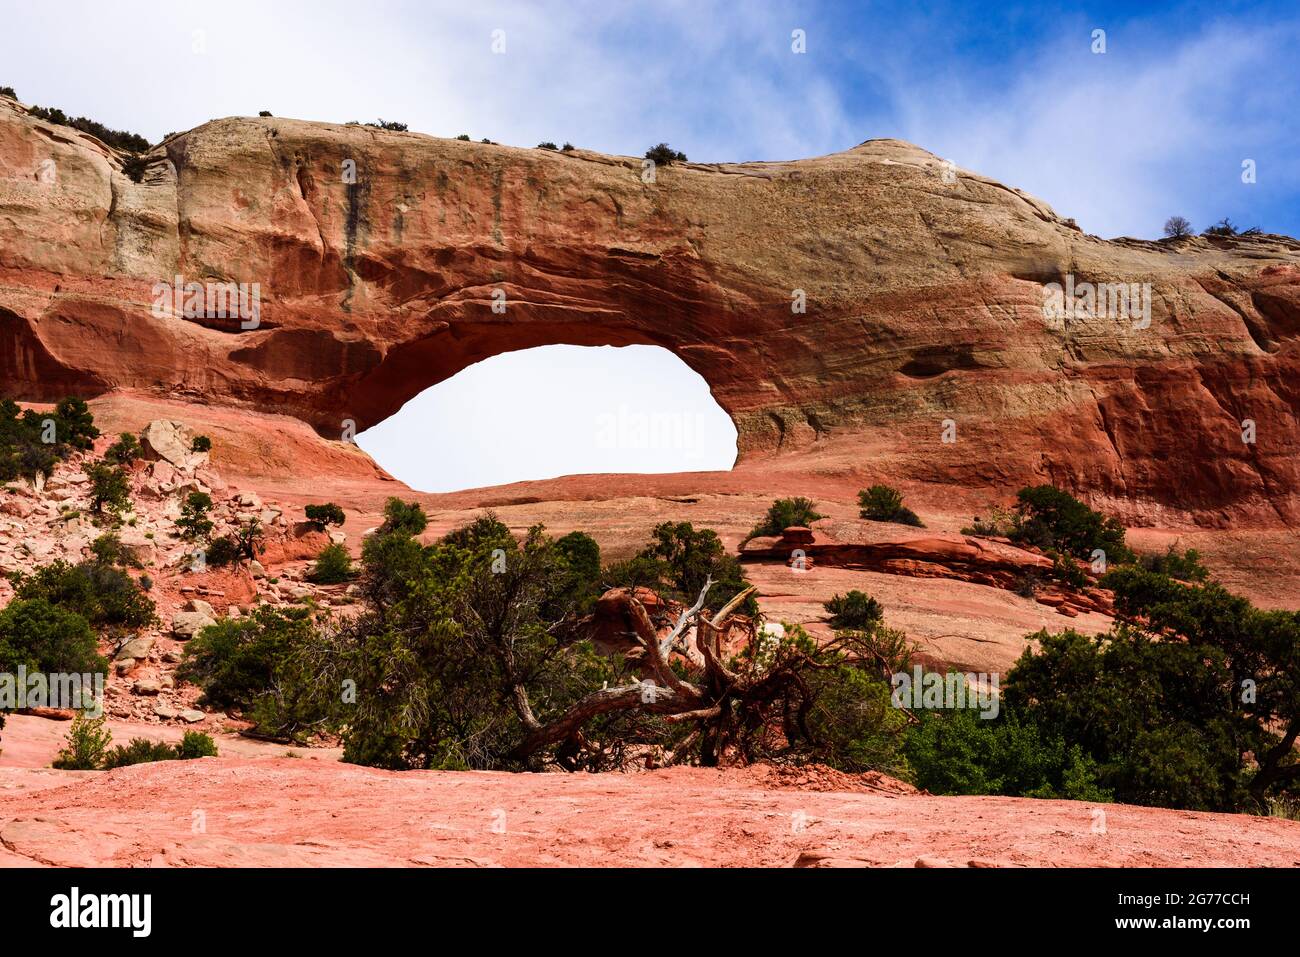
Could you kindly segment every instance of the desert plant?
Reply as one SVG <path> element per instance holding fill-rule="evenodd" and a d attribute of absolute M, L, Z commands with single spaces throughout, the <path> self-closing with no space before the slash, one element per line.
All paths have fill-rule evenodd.
<path fill-rule="evenodd" d="M 114 466 L 101 462 L 93 462 L 85 468 L 91 487 L 91 510 L 97 515 L 102 515 L 106 510 L 119 515 L 130 507 L 130 485 L 126 472 L 119 466 Z"/>
<path fill-rule="evenodd" d="M 94 561 L 103 566 L 127 568 L 143 568 L 143 564 L 135 548 L 123 543 L 115 531 L 109 531 L 101 535 L 91 543 L 90 548 Z"/>
<path fill-rule="evenodd" d="M 105 451 L 104 460 L 110 463 L 125 466 L 129 466 L 142 456 L 143 451 L 136 435 L 132 433 L 121 433 L 117 441 Z"/>
<path fill-rule="evenodd" d="M 27 600 L 15 599 L 0 614 L 0 673 L 14 674 L 21 665 L 29 672 L 76 674 L 105 673 L 108 663 L 98 654 L 96 636 L 85 617 L 73 610 L 61 607 L 41 597 Z"/>
<path fill-rule="evenodd" d="M 176 760 L 177 754 L 173 746 L 164 742 L 157 742 L 144 738 L 134 738 L 126 745 L 118 745 L 106 753 L 100 766 L 103 770 L 161 761 Z"/>
<path fill-rule="evenodd" d="M 875 599 L 858 590 L 850 590 L 847 594 L 834 596 L 823 604 L 824 609 L 830 614 L 829 624 L 834 629 L 870 630 L 880 623 L 883 617 L 883 609 Z"/>
<path fill-rule="evenodd" d="M 680 151 L 675 151 L 665 143 L 660 143 L 646 151 L 645 158 L 651 160 L 658 166 L 668 166 L 675 162 L 687 162 L 687 156 Z"/>
<path fill-rule="evenodd" d="M 260 605 L 251 615 L 235 619 L 226 618 L 204 629 L 186 644 L 176 677 L 196 684 L 202 689 L 205 703 L 221 708 L 234 707 L 249 709 L 258 697 L 272 687 L 288 655 L 314 634 L 311 618 L 306 609 L 292 608 L 280 610 Z"/>
<path fill-rule="evenodd" d="M 181 515 L 176 522 L 177 528 L 181 530 L 182 538 L 188 541 L 198 541 L 207 540 L 214 526 L 208 515 L 214 503 L 206 492 L 192 491 L 186 496 L 181 508 Z"/>
<path fill-rule="evenodd" d="M 1193 232 L 1192 224 L 1184 217 L 1176 215 L 1170 217 L 1164 224 L 1163 230 L 1166 237 L 1175 238 L 1190 236 Z"/>
<path fill-rule="evenodd" d="M 1111 565 L 1134 560 L 1134 555 L 1125 543 L 1124 527 L 1117 520 L 1103 516 L 1064 491 L 1049 485 L 1022 488 L 1018 494 L 1017 515 L 1010 537 L 1013 541 L 1035 545 L 1045 551 L 1053 549 L 1090 562 L 1095 551 L 1101 550 Z"/>
<path fill-rule="evenodd" d="M 217 568 L 225 567 L 234 564 L 240 560 L 241 552 L 239 543 L 235 536 L 227 534 L 211 540 L 208 544 L 204 556 L 204 560 L 207 565 Z"/>
<path fill-rule="evenodd" d="M 105 720 L 103 716 L 91 718 L 79 712 L 75 717 L 62 748 L 52 766 L 60 770 L 98 770 L 103 766 L 107 747 L 111 742 L 111 733 L 104 728 Z"/>
<path fill-rule="evenodd" d="M 14 578 L 15 599 L 24 601 L 42 599 L 63 610 L 75 612 L 87 621 L 92 628 L 103 633 L 115 644 L 120 644 L 141 629 L 156 624 L 155 605 L 124 569 L 94 559 L 74 565 L 58 560 Z"/>
<path fill-rule="evenodd" d="M 903 505 L 903 495 L 897 490 L 887 485 L 877 484 L 858 493 L 858 500 L 860 508 L 860 517 L 876 521 L 890 522 L 923 528 L 923 524 L 913 511 Z"/>
<path fill-rule="evenodd" d="M 122 131 L 113 130 L 96 121 L 83 117 L 71 118 L 60 109 L 32 106 L 28 111 L 31 115 L 52 123 L 71 127 L 94 136 L 109 146 L 127 153 L 140 153 L 146 151 L 149 146 L 148 141 L 136 134 Z"/>
<path fill-rule="evenodd" d="M 259 518 L 252 518 L 240 525 L 233 534 L 234 539 L 239 557 L 251 562 L 256 560 L 263 546 L 265 535 Z"/>
<path fill-rule="evenodd" d="M 142 182 L 150 162 L 142 155 L 129 155 L 122 161 L 122 173 L 135 183 Z"/>
<path fill-rule="evenodd" d="M 1180 554 L 1172 544 L 1164 554 L 1142 556 L 1139 560 L 1139 564 L 1149 571 L 1165 575 L 1178 580 L 1190 582 L 1203 582 L 1209 579 L 1209 570 L 1201 563 L 1199 551 L 1190 548 Z"/>
<path fill-rule="evenodd" d="M 756 537 L 780 535 L 787 528 L 797 526 L 808 526 L 825 516 L 815 510 L 815 501 L 802 497 L 795 497 L 775 500 L 770 506 L 764 518 L 751 530 L 747 539 Z"/>
<path fill-rule="evenodd" d="M 427 517 L 418 503 L 405 503 L 395 497 L 390 497 L 386 502 L 384 511 L 385 519 L 377 534 L 386 534 L 395 533 L 403 535 L 417 536 L 423 532 L 427 526 Z"/>
<path fill-rule="evenodd" d="M 325 585 L 339 584 L 350 580 L 355 574 L 350 556 L 346 548 L 339 544 L 330 544 L 321 550 L 316 559 L 315 564 L 308 577 L 313 583 Z"/>
<path fill-rule="evenodd" d="M 331 503 L 307 505 L 304 510 L 307 521 L 322 530 L 328 525 L 342 526 L 346 520 L 346 515 L 341 507 L 331 502 Z"/>
<path fill-rule="evenodd" d="M 191 730 L 187 730 L 184 734 L 181 741 L 176 747 L 176 753 L 179 760 L 189 760 L 204 757 L 218 757 L 218 749 L 211 736 L 205 733 Z"/>

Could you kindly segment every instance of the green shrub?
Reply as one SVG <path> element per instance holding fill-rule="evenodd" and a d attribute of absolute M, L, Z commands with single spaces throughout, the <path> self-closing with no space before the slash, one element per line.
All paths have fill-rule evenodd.
<path fill-rule="evenodd" d="M 107 662 L 98 654 L 96 637 L 85 617 L 75 611 L 52 604 L 43 598 L 25 599 L 14 599 L 0 614 L 0 673 L 14 673 L 21 664 L 30 672 L 82 674 L 107 672 Z"/>
<path fill-rule="evenodd" d="M 569 152 L 574 150 L 575 148 L 570 142 L 565 142 L 561 148 L 561 152 Z"/>
<path fill-rule="evenodd" d="M 123 160 L 122 167 L 122 173 L 135 183 L 141 183 L 150 163 L 143 155 L 130 155 Z"/>
<path fill-rule="evenodd" d="M 890 687 L 870 672 L 848 664 L 841 664 L 835 667 L 813 672 L 807 679 L 814 704 L 809 710 L 807 723 L 811 738 L 815 743 L 817 761 L 849 773 L 877 770 L 895 774 L 907 774 L 903 751 L 908 725 L 906 713 L 892 706 Z"/>
<path fill-rule="evenodd" d="M 218 749 L 211 736 L 206 733 L 188 730 L 184 733 L 181 743 L 175 747 L 178 759 L 185 760 L 218 756 Z"/>
<path fill-rule="evenodd" d="M 123 543 L 116 532 L 110 531 L 102 534 L 91 543 L 90 548 L 95 562 L 104 566 L 126 568 L 143 568 L 143 564 L 134 548 Z"/>
<path fill-rule="evenodd" d="M 52 123 L 68 126 L 89 134 L 111 147 L 129 153 L 140 153 L 146 151 L 149 146 L 148 141 L 136 134 L 111 129 L 93 120 L 83 117 L 70 118 L 60 109 L 35 106 L 29 108 L 29 114 Z"/>
<path fill-rule="evenodd" d="M 408 128 L 407 124 L 395 121 L 386 121 L 381 118 L 375 122 L 369 122 L 364 125 L 370 127 L 390 131 L 407 132 Z"/>
<path fill-rule="evenodd" d="M 239 557 L 251 562 L 256 560 L 262 549 L 265 537 L 259 518 L 252 518 L 238 527 L 233 534 L 234 543 Z"/>
<path fill-rule="evenodd" d="M 660 143 L 646 151 L 645 158 L 652 160 L 658 166 L 668 166 L 675 162 L 688 162 L 685 153 L 671 149 L 666 143 Z"/>
<path fill-rule="evenodd" d="M 189 760 L 218 755 L 217 746 L 209 734 L 190 730 L 186 732 L 178 745 L 141 738 L 134 738 L 125 746 L 118 746 L 107 752 L 100 766 L 105 770 L 145 763 L 176 760 Z"/>
<path fill-rule="evenodd" d="M 205 703 L 218 708 L 235 707 L 248 710 L 258 698 L 271 688 L 286 658 L 295 647 L 314 635 L 310 614 L 304 609 L 289 608 L 282 611 L 261 605 L 249 616 L 234 619 L 226 618 L 204 629 L 186 644 L 176 677 L 195 684 L 202 690 Z"/>
<path fill-rule="evenodd" d="M 330 544 L 321 550 L 317 557 L 314 567 L 308 576 L 309 580 L 317 584 L 328 585 L 339 584 L 350 580 L 355 574 L 349 552 L 342 544 Z"/>
<path fill-rule="evenodd" d="M 545 150 L 554 151 L 558 149 L 554 142 L 545 141 L 538 144 L 536 148 Z"/>
<path fill-rule="evenodd" d="M 33 409 L 21 410 L 12 400 L 0 400 L 0 482 L 7 482 L 19 477 L 32 478 L 38 473 L 49 475 L 57 462 L 67 457 L 72 449 L 89 450 L 100 433 L 93 423 L 93 418 L 84 400 L 68 397 L 57 403 L 53 413 L 42 413 Z"/>
<path fill-rule="evenodd" d="M 211 540 L 208 544 L 205 553 L 204 560 L 207 565 L 217 568 L 228 566 L 237 563 L 242 555 L 238 539 L 232 535 L 225 535 Z"/>
<path fill-rule="evenodd" d="M 960 531 L 962 535 L 967 535 L 994 538 L 1005 538 L 1010 539 L 1015 530 L 1015 514 L 1007 509 L 995 506 L 990 511 L 990 516 L 986 520 L 980 516 L 974 516 L 970 526 L 963 527 Z"/>
<path fill-rule="evenodd" d="M 322 530 L 328 525 L 342 526 L 346 520 L 346 516 L 342 508 L 336 504 L 332 503 L 306 505 L 304 512 L 307 520 Z"/>
<path fill-rule="evenodd" d="M 462 141 L 468 142 L 472 138 L 467 134 L 461 134 L 456 137 L 457 140 Z"/>
<path fill-rule="evenodd" d="M 130 507 L 130 486 L 127 474 L 121 467 L 108 465 L 101 462 L 95 462 L 87 466 L 85 470 L 91 484 L 91 508 L 94 513 L 101 514 L 106 510 L 119 515 Z"/>
<path fill-rule="evenodd" d="M 274 115 L 269 111 L 263 110 L 259 112 L 258 116 L 262 118 L 269 118 Z"/>
<path fill-rule="evenodd" d="M 834 630 L 848 629 L 866 631 L 874 628 L 879 625 L 883 617 L 883 609 L 875 599 L 858 590 L 851 590 L 845 595 L 836 595 L 822 605 L 831 616 L 829 623 Z"/>
<path fill-rule="evenodd" d="M 903 496 L 897 489 L 881 484 L 877 484 L 858 493 L 858 500 L 860 508 L 860 517 L 871 520 L 897 523 L 917 527 L 924 527 L 917 515 L 903 505 Z"/>
<path fill-rule="evenodd" d="M 25 601 L 43 599 L 51 605 L 80 615 L 93 629 L 104 633 L 114 644 L 119 644 L 141 629 L 153 626 L 157 621 L 154 604 L 125 570 L 95 559 L 72 565 L 59 560 L 38 568 L 30 574 L 15 576 L 15 599 Z"/>
<path fill-rule="evenodd" d="M 396 497 L 392 497 L 387 500 L 384 511 L 385 519 L 377 534 L 385 535 L 395 533 L 401 535 L 419 536 L 427 526 L 427 517 L 418 503 L 404 503 Z"/>
<path fill-rule="evenodd" d="M 104 457 L 105 461 L 118 465 L 129 466 L 142 456 L 143 451 L 136 436 L 131 433 L 121 433 L 117 441 L 106 450 Z"/>
<path fill-rule="evenodd" d="M 111 741 L 111 733 L 104 728 L 105 717 L 89 718 L 83 713 L 78 713 L 74 719 L 64 744 L 52 766 L 57 770 L 98 770 L 103 766 L 107 748 Z"/>
<path fill-rule="evenodd" d="M 825 516 L 815 510 L 816 503 L 804 497 L 776 499 L 769 508 L 764 519 L 753 528 L 749 534 L 748 538 L 780 535 L 786 528 L 800 526 L 806 527 Z"/>
<path fill-rule="evenodd" d="M 205 540 L 209 537 L 214 526 L 208 515 L 214 504 L 209 494 L 198 491 L 192 491 L 186 496 L 181 508 L 181 516 L 176 520 L 176 525 L 181 531 L 181 537 L 188 541 L 198 541 Z M 209 555 L 208 564 L 216 564 Z"/>
<path fill-rule="evenodd" d="M 711 529 L 697 529 L 689 522 L 665 522 L 653 528 L 650 543 L 637 555 L 644 562 L 656 563 L 656 580 L 651 587 L 667 596 L 679 598 L 689 604 L 694 602 L 708 577 L 715 583 L 708 594 L 705 607 L 715 610 L 720 608 L 738 593 L 749 587 L 738 561 L 726 551 L 718 535 Z M 752 597 L 743 606 L 747 613 L 754 613 L 758 608 Z"/>
<path fill-rule="evenodd" d="M 1098 765 L 1077 744 L 1068 746 L 1061 737 L 1044 735 L 1036 726 L 1003 709 L 997 718 L 985 719 L 976 709 L 960 708 L 943 711 L 923 710 L 919 712 L 920 723 L 908 731 L 905 749 L 906 759 L 916 785 L 932 793 L 946 795 L 972 795 L 989 794 L 1099 802 L 1108 802 L 1114 797 L 1098 783 Z"/>
<path fill-rule="evenodd" d="M 599 544 L 589 535 L 579 531 L 573 531 L 558 539 L 555 544 L 556 549 L 564 558 L 572 570 L 586 579 L 594 581 L 599 577 L 601 566 L 600 562 L 601 554 Z"/>
<path fill-rule="evenodd" d="M 470 550 L 514 545 L 514 540 L 508 527 L 498 519 L 495 513 L 488 511 L 477 517 L 470 523 L 448 533 L 442 540 L 444 544 Z M 407 526 L 404 534 L 420 534 L 415 530 L 416 522 Z"/>
<path fill-rule="evenodd" d="M 1086 561 L 1091 561 L 1094 550 L 1100 549 L 1105 553 L 1108 564 L 1118 564 L 1133 560 L 1134 556 L 1125 543 L 1124 527 L 1113 518 L 1106 518 L 1067 493 L 1050 485 L 1022 488 L 1019 493 L 1015 526 L 1010 536 L 1013 541 L 1034 545 L 1045 551 L 1054 549 Z"/>
<path fill-rule="evenodd" d="M 207 435 L 198 435 L 193 438 L 191 445 L 191 452 L 196 453 L 206 453 L 211 451 L 212 445 L 212 440 Z"/>
<path fill-rule="evenodd" d="M 164 742 L 156 742 L 143 738 L 133 738 L 127 745 L 114 747 L 105 755 L 101 767 L 105 770 L 145 763 L 174 760 L 178 757 L 173 746 Z"/>
<path fill-rule="evenodd" d="M 11 99 L 18 99 L 14 88 L 7 86 L 0 86 L 0 96 L 5 96 Z"/>
<path fill-rule="evenodd" d="M 1149 571 L 1165 575 L 1177 580 L 1189 582 L 1206 582 L 1209 577 L 1209 571 L 1201 562 L 1200 553 L 1194 549 L 1188 549 L 1180 555 L 1172 544 L 1164 554 L 1150 555 L 1141 557 L 1139 562 L 1142 567 Z"/>

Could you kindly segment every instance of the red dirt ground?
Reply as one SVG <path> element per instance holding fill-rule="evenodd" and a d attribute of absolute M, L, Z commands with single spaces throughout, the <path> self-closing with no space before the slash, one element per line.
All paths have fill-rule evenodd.
<path fill-rule="evenodd" d="M 318 760 L 234 757 L 155 763 L 100 773 L 0 768 L 0 865 L 109 866 L 1008 866 L 1300 866 L 1300 823 L 1266 818 L 996 797 L 950 798 L 891 792 L 885 781 L 865 782 L 831 774 L 827 782 L 799 774 L 790 782 L 770 769 L 726 770 L 683 768 L 632 775 L 517 774 L 478 772 L 388 772 Z M 809 790 L 827 785 L 858 790 Z"/>

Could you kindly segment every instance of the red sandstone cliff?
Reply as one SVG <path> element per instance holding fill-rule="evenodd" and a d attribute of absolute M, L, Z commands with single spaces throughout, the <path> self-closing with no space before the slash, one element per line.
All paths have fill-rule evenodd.
<path fill-rule="evenodd" d="M 664 345 L 702 374 L 739 427 L 742 458 L 809 453 L 848 462 L 867 457 L 901 481 L 1012 489 L 1029 481 L 1055 481 L 1130 517 L 1155 508 L 1208 523 L 1295 524 L 1300 520 L 1300 385 L 1300 242 L 1274 236 L 1146 242 L 1088 237 L 1034 198 L 964 170 L 950 178 L 938 158 L 903 142 L 877 139 L 840 154 L 796 162 L 672 166 L 643 183 L 640 160 L 576 151 L 564 154 L 274 118 L 219 120 L 171 138 L 153 151 L 142 183 L 131 182 L 113 152 L 86 134 L 35 119 L 14 101 L 0 100 L 0 395 L 29 400 L 120 392 L 295 416 L 335 439 L 350 419 L 360 430 L 392 413 L 417 392 L 494 353 L 550 343 Z M 1151 283 L 1151 327 L 1137 330 L 1127 318 L 1066 322 L 1044 318 L 1042 285 L 1070 274 L 1083 281 Z M 187 281 L 259 283 L 262 303 L 259 329 L 242 331 L 237 321 L 153 315 L 154 286 L 180 275 Z M 940 442 L 945 418 L 956 423 L 956 443 Z M 807 294 L 807 313 L 791 312 L 794 290 Z M 1244 419 L 1255 421 L 1256 443 L 1242 442 Z M 497 289 L 506 294 L 504 315 L 491 309 Z M 344 182 L 346 162 L 355 162 L 356 183 Z"/>

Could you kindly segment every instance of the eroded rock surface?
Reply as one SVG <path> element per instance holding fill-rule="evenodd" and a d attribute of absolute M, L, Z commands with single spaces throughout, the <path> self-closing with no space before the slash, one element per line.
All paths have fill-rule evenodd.
<path fill-rule="evenodd" d="M 0 100 L 0 387 L 4 395 L 30 400 L 120 392 L 295 416 L 330 437 L 375 424 L 427 386 L 497 352 L 553 343 L 665 345 L 700 372 L 739 427 L 741 457 L 834 450 L 848 460 L 869 459 L 900 482 L 1003 489 L 1050 480 L 1130 518 L 1293 526 L 1300 517 L 1300 369 L 1300 242 L 1273 236 L 1106 241 L 1089 236 L 1031 196 L 967 171 L 948 177 L 941 159 L 904 142 L 876 139 L 839 154 L 796 162 L 673 165 L 646 183 L 638 159 L 524 149 L 276 118 L 218 120 L 171 138 L 153 151 L 141 184 L 123 175 L 119 158 L 92 137 L 35 119 L 11 100 Z M 1130 317 L 1068 322 L 1044 317 L 1043 283 L 1150 283 L 1150 326 Z M 259 284 L 257 329 L 236 317 L 157 311 L 157 284 L 182 281 Z M 1242 441 L 1245 421 L 1254 423 L 1255 443 Z M 942 442 L 945 420 L 957 441 Z"/>

